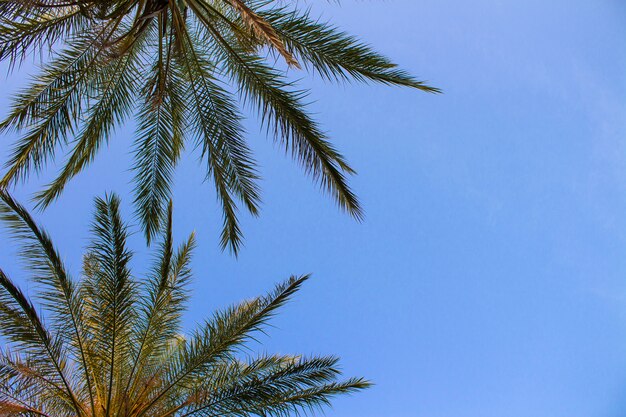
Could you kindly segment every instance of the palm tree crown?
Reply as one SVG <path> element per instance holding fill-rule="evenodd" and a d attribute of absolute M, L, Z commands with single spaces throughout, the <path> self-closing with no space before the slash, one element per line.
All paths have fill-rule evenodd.
<path fill-rule="evenodd" d="M 359 377 L 338 382 L 337 360 L 332 357 L 271 356 L 243 357 L 241 351 L 245 344 L 299 288 L 306 277 L 292 277 L 268 295 L 250 300 L 217 313 L 189 335 L 182 337 L 180 320 L 187 297 L 186 287 L 190 278 L 189 260 L 194 244 L 193 235 L 177 249 L 172 244 L 171 205 L 166 213 L 162 238 L 152 271 L 144 281 L 133 280 L 128 264 L 132 254 L 126 247 L 127 229 L 120 217 L 118 198 L 97 199 L 92 242 L 85 258 L 80 282 L 71 278 L 47 233 L 36 224 L 25 209 L 4 192 L 0 192 L 0 219 L 6 222 L 21 246 L 20 252 L 41 290 L 37 296 L 42 308 L 37 308 L 0 268 L 0 334 L 7 344 L 0 352 L 0 416 L 84 417 L 223 416 L 284 416 L 301 413 L 328 404 L 332 396 L 366 388 L 369 384 Z"/>
<path fill-rule="evenodd" d="M 27 177 L 30 172 L 40 170 L 59 149 L 68 149 L 66 160 L 57 177 L 36 197 L 43 208 L 59 196 L 70 179 L 83 170 L 94 158 L 115 127 L 134 115 L 136 121 L 135 152 L 135 204 L 148 241 L 159 231 L 170 194 L 172 174 L 185 145 L 197 148 L 206 167 L 207 179 L 214 183 L 224 215 L 221 243 L 236 252 L 242 238 L 237 216 L 239 203 L 256 216 L 260 202 L 257 167 L 243 132 L 241 104 L 247 104 L 258 113 L 269 133 L 334 197 L 340 206 L 359 219 L 362 214 L 358 201 L 346 183 L 346 175 L 354 172 L 311 117 L 302 101 L 308 92 L 297 89 L 284 70 L 277 69 L 271 57 L 282 57 L 288 67 L 306 69 L 328 80 L 339 81 L 351 79 L 412 87 L 429 92 L 437 91 L 398 69 L 396 65 L 353 37 L 324 22 L 312 18 L 308 10 L 280 5 L 276 0 L 7 0 L 0 3 L 0 60 L 9 59 L 13 67 L 33 52 L 51 52 L 37 78 L 15 98 L 11 111 L 0 125 L 0 130 L 15 129 L 22 133 L 7 164 L 8 171 L 0 181 L 0 189 Z"/>

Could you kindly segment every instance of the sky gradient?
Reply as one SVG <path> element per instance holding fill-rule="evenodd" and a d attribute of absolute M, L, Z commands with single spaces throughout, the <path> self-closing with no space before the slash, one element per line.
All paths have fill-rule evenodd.
<path fill-rule="evenodd" d="M 292 274 L 313 273 L 313 278 L 278 317 L 260 349 L 268 352 L 338 354 L 347 376 L 362 375 L 376 382 L 371 390 L 337 400 L 328 417 L 617 417 L 626 415 L 626 47 L 626 3 L 619 1 L 505 1 L 397 0 L 360 2 L 347 0 L 341 3 L 308 2 L 315 12 L 375 46 L 412 73 L 445 91 L 441 96 L 382 86 L 324 84 L 319 78 L 296 73 L 311 90 L 311 110 L 359 174 L 351 182 L 367 213 L 361 225 L 340 211 L 259 129 L 255 120 L 249 122 L 250 139 L 262 168 L 264 205 L 259 219 L 242 216 L 246 243 L 238 259 L 219 251 L 220 210 L 194 155 L 185 157 L 176 174 L 174 224 L 179 242 L 194 229 L 197 234 L 194 291 L 186 322 L 189 326 L 209 315 L 214 309 L 261 293 Z M 112 190 L 123 198 L 126 218 L 132 218 L 130 158 L 131 128 L 119 129 L 88 171 L 76 178 L 56 204 L 37 216 L 47 227 L 76 276 L 87 239 L 94 198 Z M 0 233 L 0 265 L 17 278 L 13 248 Z M 1 87 L 0 114 L 7 114 L 7 95 L 24 81 L 27 67 Z M 147 253 L 137 226 L 131 244 L 137 251 L 135 273 L 143 269 Z M 14 194 L 24 202 L 49 176 L 44 175 L 19 188 Z M 0 155 L 6 160 L 12 135 L 0 139 Z"/>

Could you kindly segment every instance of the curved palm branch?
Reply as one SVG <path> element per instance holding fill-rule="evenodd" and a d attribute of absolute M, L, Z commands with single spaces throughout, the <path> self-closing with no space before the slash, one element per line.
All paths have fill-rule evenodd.
<path fill-rule="evenodd" d="M 312 71 L 331 81 L 353 80 L 411 87 L 428 92 L 439 92 L 403 71 L 367 45 L 331 25 L 311 17 L 309 10 L 279 5 L 276 0 L 4 0 L 0 5 L 0 60 L 9 60 L 12 68 L 31 52 L 52 51 L 43 60 L 43 70 L 30 86 L 18 94 L 8 115 L 0 125 L 0 130 L 15 129 L 21 132 L 0 182 L 1 189 L 27 178 L 30 172 L 42 170 L 48 160 L 69 147 L 67 160 L 56 178 L 36 196 L 42 208 L 56 200 L 70 180 L 90 164 L 115 127 L 136 116 L 135 206 L 148 242 L 161 230 L 167 202 L 170 198 L 173 173 L 187 141 L 200 151 L 207 170 L 206 179 L 214 183 L 224 216 L 221 244 L 236 253 L 243 238 L 238 221 L 239 204 L 256 216 L 260 202 L 257 165 L 245 137 L 241 105 L 249 104 L 268 131 L 345 210 L 358 219 L 363 215 L 358 200 L 347 184 L 346 176 L 355 173 L 309 114 L 303 100 L 307 93 L 286 78 L 286 71 L 276 68 L 273 58 L 281 57 L 289 68 Z"/>
<path fill-rule="evenodd" d="M 0 416 L 80 417 L 207 416 L 274 416 L 301 415 L 330 404 L 332 397 L 366 388 L 370 384 L 360 377 L 341 380 L 336 358 L 323 356 L 308 357 L 284 355 L 242 356 L 243 347 L 293 295 L 308 277 L 292 277 L 265 296 L 252 299 L 219 312 L 186 336 L 182 335 L 181 318 L 187 298 L 187 288 L 191 275 L 189 264 L 194 245 L 193 234 L 176 249 L 172 236 L 172 208 L 170 203 L 163 214 L 163 227 L 158 233 L 160 241 L 153 266 L 144 281 L 135 281 L 128 266 L 133 253 L 126 247 L 127 229 L 119 214 L 119 200 L 115 195 L 97 200 L 91 244 L 85 257 L 81 280 L 71 278 L 49 236 L 7 192 L 0 192 L 0 217 L 20 246 L 23 260 L 42 291 L 34 302 L 0 269 L 0 337 L 8 343 L 0 352 Z"/>

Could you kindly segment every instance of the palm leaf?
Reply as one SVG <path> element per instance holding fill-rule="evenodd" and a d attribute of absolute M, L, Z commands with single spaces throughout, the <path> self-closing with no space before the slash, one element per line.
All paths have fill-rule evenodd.
<path fill-rule="evenodd" d="M 66 359 L 61 339 L 51 335 L 44 325 L 33 304 L 0 268 L 0 325 L 0 329 L 5 337 L 8 336 L 11 341 L 17 344 L 28 347 L 31 354 L 45 359 L 47 363 L 44 369 L 46 374 L 58 378 L 58 385 L 62 387 L 62 398 L 67 401 L 78 415 L 82 414 L 83 410 L 71 386 L 66 367 Z"/>
<path fill-rule="evenodd" d="M 272 25 L 292 53 L 302 57 L 302 61 L 325 79 L 333 81 L 341 80 L 346 81 L 353 79 L 360 81 L 373 81 L 385 84 L 403 86 L 415 88 L 432 93 L 440 93 L 439 89 L 431 87 L 416 79 L 408 73 L 399 69 L 392 61 L 376 52 L 369 46 L 328 23 L 322 22 L 311 18 L 308 11 L 301 13 L 284 9 L 273 9 L 259 14 Z"/>
<path fill-rule="evenodd" d="M 121 124 L 132 113 L 135 83 L 138 76 L 139 68 L 137 48 L 132 48 L 129 53 L 111 61 L 101 70 L 100 81 L 93 87 L 96 91 L 93 104 L 87 110 L 87 122 L 82 127 L 73 145 L 73 150 L 56 179 L 45 189 L 36 195 L 40 206 L 46 207 L 58 198 L 69 181 L 86 167 L 95 157 L 103 142 L 107 142 L 115 126 Z"/>
<path fill-rule="evenodd" d="M 167 36 L 159 34 L 158 41 L 160 45 L 159 52 L 151 69 L 151 75 L 143 89 L 143 94 L 146 98 L 142 104 L 138 116 L 138 125 L 135 152 L 136 165 L 134 169 L 135 173 L 137 214 L 143 225 L 148 243 L 158 231 L 163 220 L 160 216 L 164 210 L 171 193 L 170 186 L 174 169 L 183 149 L 185 103 L 182 95 L 178 94 L 184 87 L 177 76 L 169 58 L 174 47 L 171 33 Z"/>
<path fill-rule="evenodd" d="M 439 92 L 411 76 L 368 45 L 328 23 L 318 21 L 298 5 L 285 6 L 274 0 L 120 0 L 32 1 L 10 0 L 0 3 L 0 60 L 8 59 L 11 68 L 35 51 L 41 56 L 42 69 L 31 84 L 17 95 L 0 131 L 17 128 L 20 136 L 12 148 L 0 188 L 14 185 L 41 170 L 70 144 L 72 148 L 56 179 L 37 195 L 38 204 L 44 208 L 58 198 L 70 180 L 89 165 L 114 131 L 134 114 L 138 127 L 135 136 L 135 208 L 148 242 L 157 234 L 164 219 L 160 216 L 171 196 L 175 167 L 188 140 L 201 151 L 207 179 L 212 182 L 224 217 L 220 245 L 237 254 L 244 238 L 238 219 L 240 203 L 252 215 L 258 214 L 261 199 L 258 185 L 259 173 L 242 125 L 243 115 L 240 104 L 253 108 L 266 129 L 340 207 L 359 220 L 364 213 L 348 183 L 348 176 L 355 173 L 312 116 L 305 102 L 308 92 L 297 87 L 283 66 L 277 66 L 274 58 L 283 58 L 289 70 L 303 68 L 328 80 L 355 80 L 410 87 L 429 92 Z"/>
<path fill-rule="evenodd" d="M 84 378 L 87 383 L 90 400 L 93 406 L 91 383 L 92 377 L 89 373 L 85 349 L 85 341 L 83 337 L 83 302 L 78 296 L 78 292 L 76 286 L 68 274 L 59 254 L 46 231 L 39 227 L 24 207 L 19 204 L 6 192 L 0 190 L 0 220 L 7 224 L 13 236 L 21 245 L 19 253 L 35 275 L 35 281 L 45 289 L 41 294 L 41 298 L 48 309 L 52 311 L 58 327 L 64 330 L 61 334 L 67 338 L 69 343 L 76 349 L 80 359 L 80 365 Z"/>
<path fill-rule="evenodd" d="M 192 339 L 179 352 L 179 357 L 169 363 L 164 373 L 164 379 L 163 388 L 156 393 L 138 415 L 140 417 L 147 413 L 155 406 L 171 391 L 186 384 L 195 377 L 210 368 L 211 365 L 232 357 L 234 350 L 249 338 L 250 334 L 261 329 L 273 315 L 277 308 L 284 304 L 298 289 L 308 277 L 304 276 L 297 278 L 293 277 L 287 282 L 276 287 L 275 291 L 264 297 L 255 299 L 243 304 L 214 315 L 213 319 L 193 335 Z"/>
<path fill-rule="evenodd" d="M 283 80 L 277 71 L 262 63 L 261 58 L 242 49 L 237 50 L 234 39 L 227 40 L 214 26 L 207 26 L 206 30 L 215 40 L 216 47 L 221 51 L 221 63 L 233 81 L 239 85 L 244 101 L 249 98 L 264 122 L 273 133 L 276 139 L 282 142 L 286 151 L 291 152 L 307 172 L 317 179 L 322 187 L 333 195 L 341 207 L 358 219 L 362 219 L 362 210 L 356 197 L 347 184 L 343 172 L 355 173 L 345 160 L 329 142 L 316 124 L 310 119 L 301 102 L 306 93 L 302 91 L 290 91 L 289 83 Z"/>
<path fill-rule="evenodd" d="M 195 239 L 193 233 L 188 239 L 175 253 L 173 246 L 172 231 L 172 206 L 170 202 L 168 209 L 163 238 L 159 251 L 160 255 L 147 282 L 146 295 L 141 298 L 147 300 L 139 313 L 141 318 L 133 333 L 138 337 L 134 343 L 138 348 L 128 379 L 126 391 L 129 398 L 136 389 L 141 380 L 135 376 L 144 374 L 144 367 L 150 368 L 156 365 L 150 362 L 153 357 L 159 357 L 165 353 L 172 338 L 176 337 L 180 330 L 180 317 L 184 309 L 184 303 L 187 299 L 186 286 L 191 274 L 189 267 L 191 253 L 195 245 Z"/>
<path fill-rule="evenodd" d="M 120 215 L 120 202 L 116 195 L 97 200 L 91 243 L 84 258 L 83 277 L 79 282 L 72 281 L 49 237 L 20 204 L 5 193 L 0 201 L 0 220 L 6 222 L 23 249 L 27 266 L 44 289 L 38 307 L 0 270 L 0 336 L 9 343 L 0 352 L 0 415 L 44 415 L 48 417 L 75 416 L 79 417 L 210 416 L 224 415 L 245 416 L 259 415 L 280 416 L 304 414 L 329 404 L 334 396 L 366 388 L 369 383 L 359 378 L 341 380 L 337 359 L 329 356 L 251 355 L 246 346 L 301 286 L 308 276 L 293 277 L 265 296 L 252 299 L 217 312 L 212 318 L 186 335 L 182 334 L 181 318 L 187 299 L 187 286 L 191 276 L 190 255 L 194 245 L 193 235 L 176 250 L 173 237 L 171 202 L 167 208 L 153 265 L 146 279 L 140 283 L 131 275 L 129 264 L 132 253 L 126 248 L 127 228 Z M 71 325 L 58 319 L 45 323 L 41 317 L 57 316 L 63 311 Z M 59 301 L 50 300 L 56 293 Z"/>
<path fill-rule="evenodd" d="M 75 127 L 81 112 L 81 105 L 85 96 L 89 91 L 88 85 L 97 74 L 97 62 L 103 51 L 101 35 L 94 33 L 90 33 L 83 36 L 81 40 L 73 43 L 52 63 L 46 67 L 45 73 L 24 92 L 18 95 L 9 114 L 0 125 L 0 130 L 5 130 L 10 127 L 18 129 L 27 128 L 27 134 L 17 142 L 7 165 L 9 169 L 0 182 L 0 186 L 5 186 L 26 177 L 31 168 L 36 171 L 40 170 L 48 158 L 54 156 L 57 145 L 67 142 L 67 136 Z"/>
<path fill-rule="evenodd" d="M 258 214 L 258 205 L 260 201 L 259 191 L 256 182 L 258 178 L 255 161 L 251 158 L 251 152 L 243 139 L 243 129 L 240 122 L 242 117 L 237 110 L 233 101 L 228 94 L 216 81 L 213 74 L 209 70 L 212 66 L 205 53 L 196 47 L 199 43 L 194 34 L 190 34 L 180 13 L 175 13 L 173 23 L 181 50 L 175 55 L 189 88 L 188 95 L 191 127 L 196 139 L 196 145 L 202 148 L 202 157 L 206 160 L 208 171 L 207 177 L 212 177 L 217 191 L 217 196 L 222 205 L 224 217 L 221 239 L 222 248 L 228 246 L 236 255 L 242 239 L 237 216 L 237 207 L 233 194 L 241 200 L 252 215 Z"/>
<path fill-rule="evenodd" d="M 105 379 L 99 383 L 106 391 L 105 407 L 108 415 L 115 406 L 116 390 L 122 389 L 114 383 L 125 374 L 132 359 L 134 347 L 130 337 L 136 315 L 135 308 L 135 284 L 132 282 L 128 265 L 132 255 L 126 248 L 127 231 L 119 212 L 119 199 L 115 196 L 110 196 L 105 199 L 96 199 L 96 214 L 92 229 L 94 239 L 89 252 L 98 260 L 94 276 L 85 283 L 89 296 L 85 301 L 91 313 L 97 316 L 92 319 L 90 332 L 95 335 L 96 349 L 94 353 L 102 362 L 100 366 L 104 372 L 99 375 Z"/>

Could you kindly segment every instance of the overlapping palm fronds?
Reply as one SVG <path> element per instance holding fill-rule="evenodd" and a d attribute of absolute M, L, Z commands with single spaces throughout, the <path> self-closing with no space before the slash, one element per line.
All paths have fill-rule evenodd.
<path fill-rule="evenodd" d="M 221 244 L 237 252 L 242 236 L 237 217 L 239 204 L 256 216 L 260 201 L 257 166 L 247 142 L 242 124 L 242 105 L 247 103 L 258 115 L 269 132 L 342 207 L 357 219 L 363 215 L 357 199 L 347 184 L 346 175 L 354 172 L 307 111 L 303 98 L 307 92 L 297 88 L 271 60 L 280 56 L 289 67 L 317 73 L 327 80 L 354 80 L 406 86 L 429 92 L 437 91 L 397 68 L 395 64 L 355 38 L 310 16 L 309 11 L 269 0 L 1 0 L 0 5 L 0 60 L 8 60 L 14 66 L 31 53 L 48 54 L 41 73 L 15 99 L 8 115 L 0 125 L 0 130 L 15 129 L 21 133 L 0 182 L 0 189 L 24 179 L 32 172 L 43 169 L 47 161 L 62 149 L 67 158 L 56 178 L 36 197 L 43 208 L 59 197 L 69 180 L 88 166 L 116 128 L 134 115 L 137 126 L 134 164 L 137 212 L 149 242 L 161 227 L 164 209 L 170 197 L 173 173 L 185 145 L 198 148 L 206 165 L 207 179 L 214 183 L 224 216 Z"/>
<path fill-rule="evenodd" d="M 153 268 L 145 280 L 139 281 L 132 277 L 129 264 L 132 254 L 126 247 L 127 229 L 119 214 L 119 200 L 114 196 L 97 200 L 92 242 L 85 257 L 81 280 L 71 278 L 49 236 L 31 217 L 25 209 L 5 192 L 0 192 L 0 220 L 6 224 L 20 247 L 20 253 L 40 288 L 36 306 L 0 268 L 0 335 L 7 344 L 0 352 L 0 416 L 83 417 L 109 417 L 276 416 L 299 415 L 329 404 L 333 397 L 367 388 L 368 382 L 360 378 L 340 379 L 336 358 L 323 356 L 243 355 L 242 348 L 300 287 L 307 277 L 292 277 L 266 296 L 253 299 L 219 312 L 186 336 L 182 336 L 181 319 L 187 297 L 187 288 L 191 275 L 189 264 L 194 244 L 193 234 L 176 249 L 173 242 L 171 204 L 167 209 Z"/>

